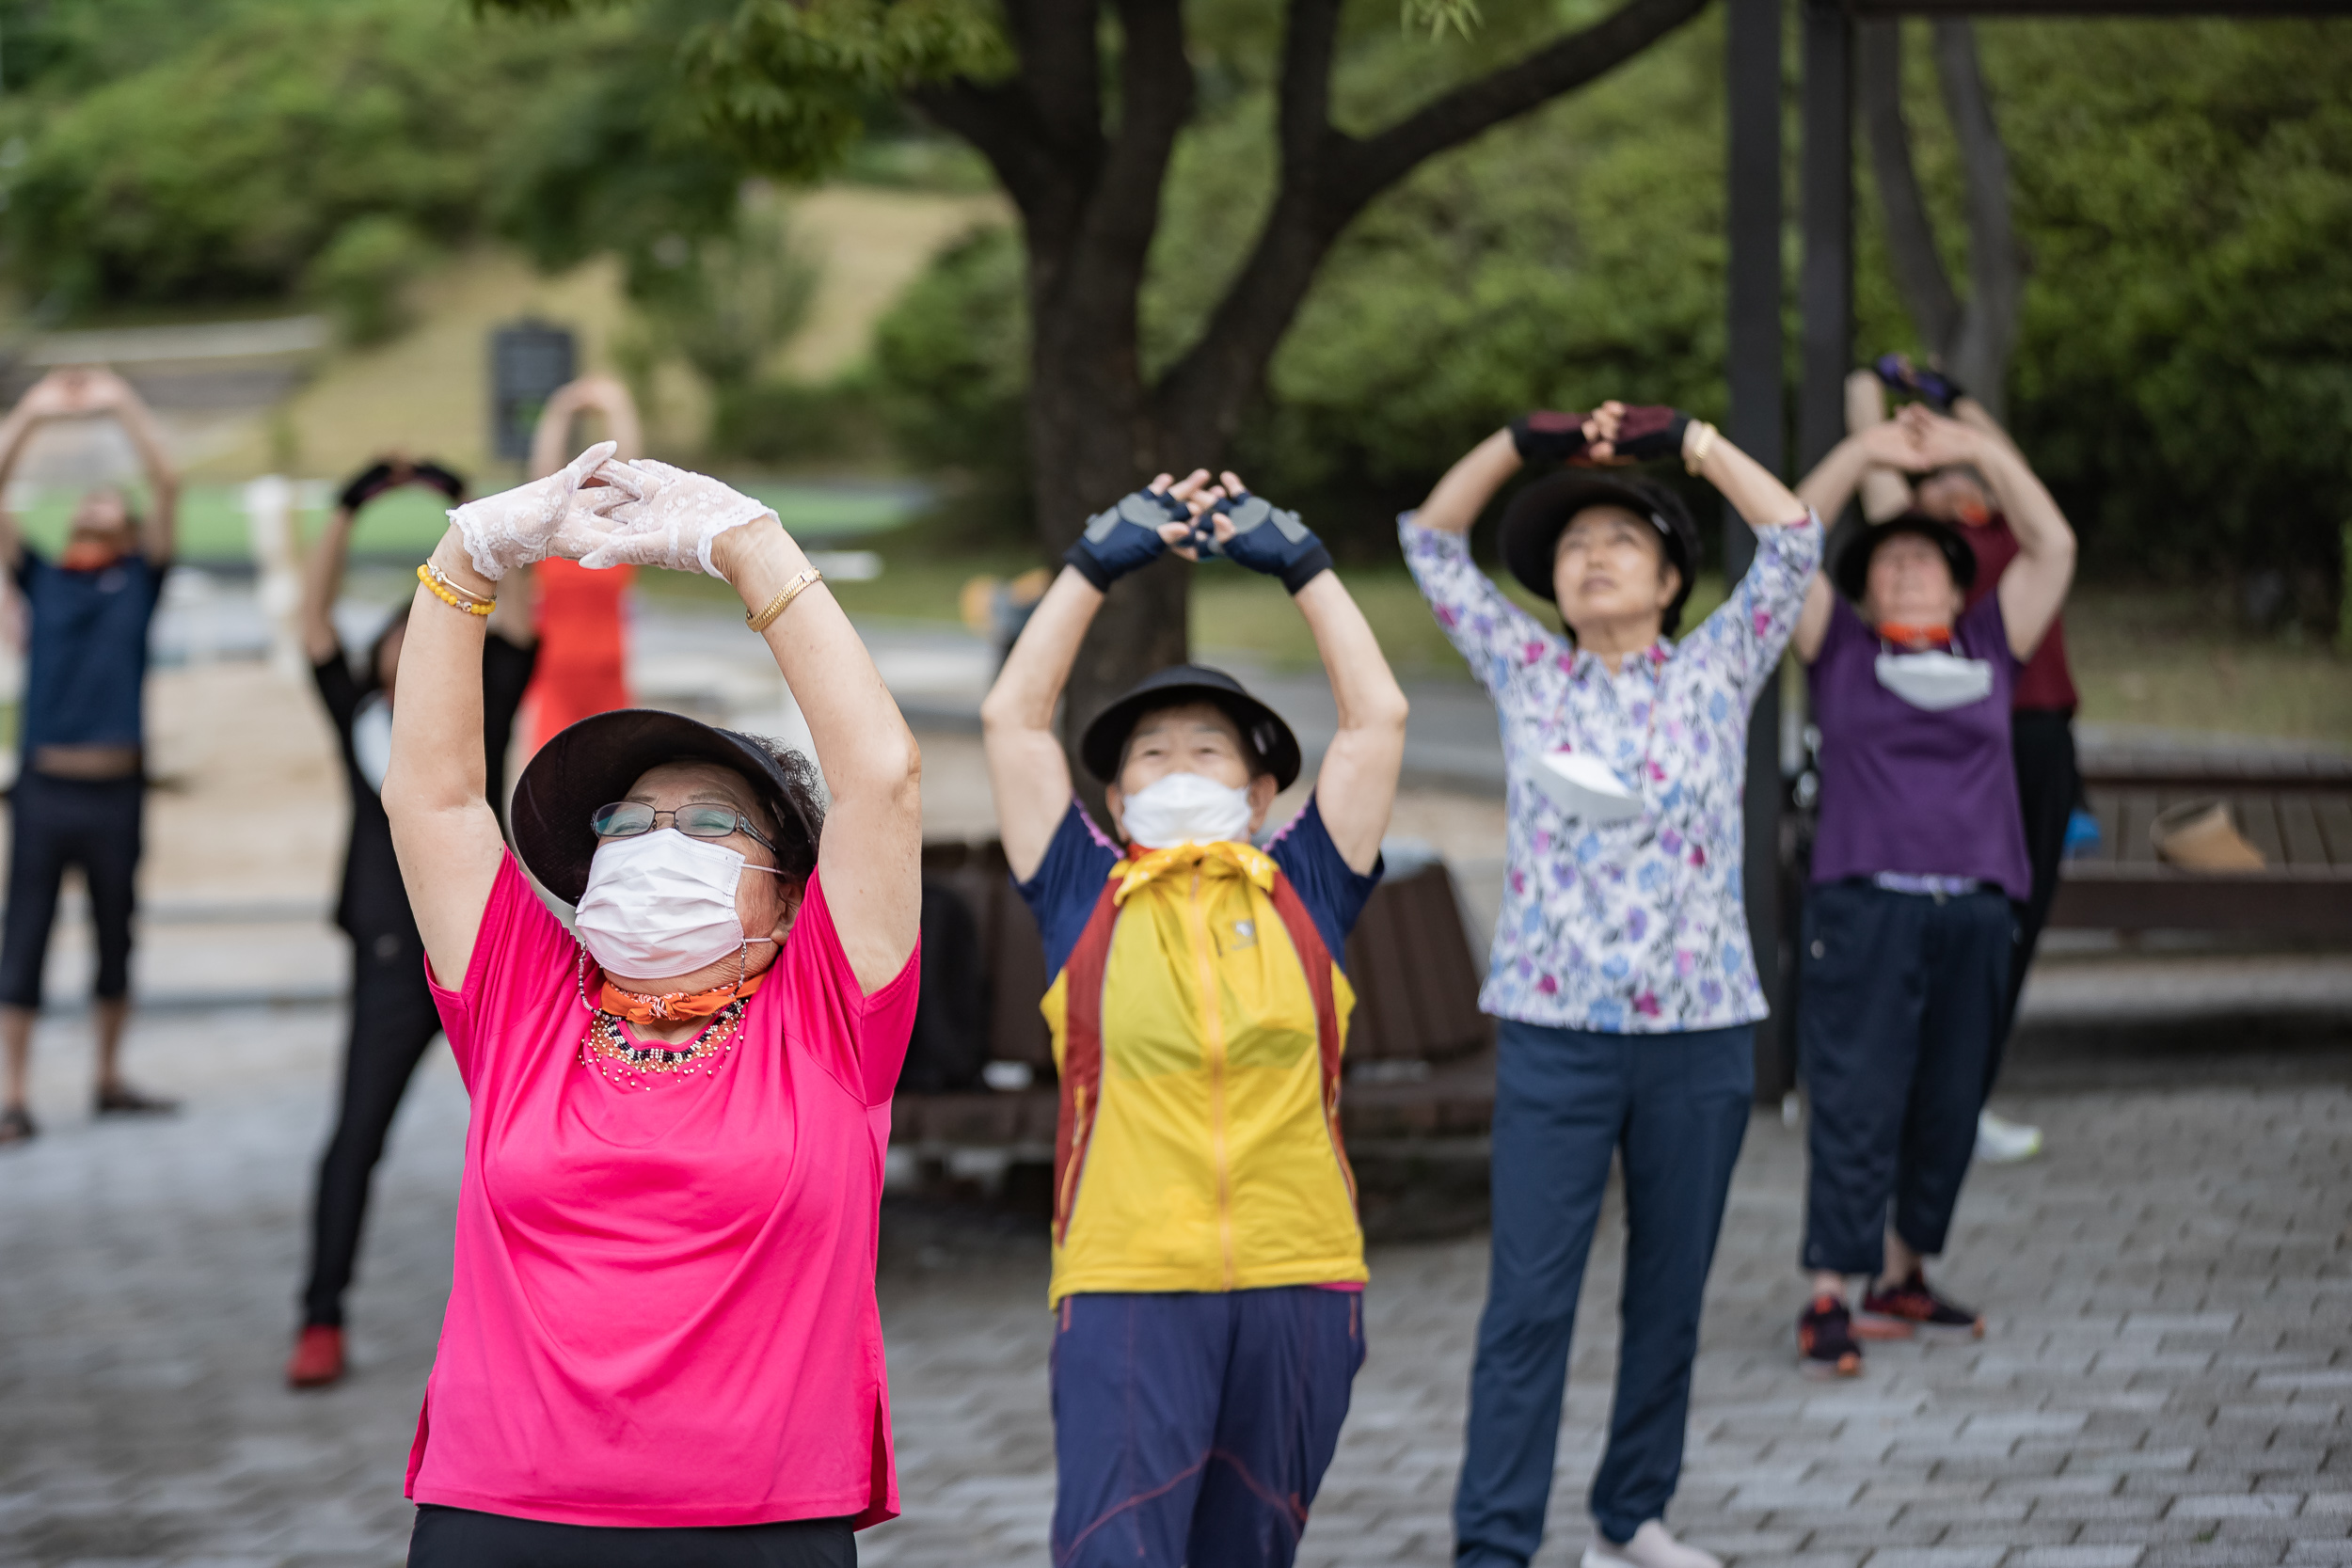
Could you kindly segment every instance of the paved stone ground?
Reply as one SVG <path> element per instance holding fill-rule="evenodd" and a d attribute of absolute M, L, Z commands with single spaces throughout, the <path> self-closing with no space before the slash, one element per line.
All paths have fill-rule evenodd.
<path fill-rule="evenodd" d="M 1864 1381 L 1834 1390 L 1801 1383 L 1789 1363 L 1801 1139 L 1770 1115 L 1752 1127 L 1712 1286 L 1677 1528 L 1749 1568 L 2156 1568 L 2164 1563 L 2352 1563 L 2352 1056 L 2177 1066 L 2166 1084 L 2016 1094 L 2005 1107 L 2047 1128 L 2050 1157 L 1972 1177 L 1947 1280 L 1988 1307 L 1993 1332 L 1979 1346 L 1878 1348 Z M 79 1114 L 87 1055 L 73 1021 L 43 1030 L 37 1089 L 45 1136 L 0 1158 L 0 1554 L 7 1564 L 394 1564 L 408 1524 L 400 1474 L 445 1290 L 453 1188 L 466 1103 L 446 1056 L 433 1056 L 395 1131 L 354 1311 L 357 1376 L 329 1394 L 294 1397 L 279 1387 L 310 1164 L 322 1134 L 339 1014 L 304 1006 L 149 1016 L 133 1045 L 149 1078 L 191 1096 L 189 1114 L 166 1123 L 93 1125 Z M 907 1516 L 863 1537 L 863 1561 L 879 1565 L 1041 1562 L 1051 1493 L 1041 1242 L 1012 1221 L 893 1201 L 882 1281 Z M 1468 1360 L 1485 1270 L 1480 1239 L 1376 1247 L 1368 1305 L 1371 1355 L 1301 1560 L 1313 1564 L 1443 1563 Z M 1612 1218 L 1588 1279 L 1546 1563 L 1572 1562 L 1607 1405 L 1617 1259 Z"/>

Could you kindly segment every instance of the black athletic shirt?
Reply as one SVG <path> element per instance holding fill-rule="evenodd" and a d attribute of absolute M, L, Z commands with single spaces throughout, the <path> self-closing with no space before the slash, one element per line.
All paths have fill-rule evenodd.
<path fill-rule="evenodd" d="M 388 819 L 376 791 L 358 768 L 354 742 L 355 721 L 365 699 L 380 688 L 373 668 L 357 677 L 340 645 L 335 655 L 313 665 L 313 674 L 326 707 L 337 729 L 352 807 L 352 823 L 335 922 L 363 947 L 384 937 L 414 942 L 415 927 L 397 863 Z M 483 665 L 486 795 L 494 810 L 503 811 L 504 768 L 518 706 L 535 664 L 536 647 L 519 648 L 494 632 L 485 638 Z"/>

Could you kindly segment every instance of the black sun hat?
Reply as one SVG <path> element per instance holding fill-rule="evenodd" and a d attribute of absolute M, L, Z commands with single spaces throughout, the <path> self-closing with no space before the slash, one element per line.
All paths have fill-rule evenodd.
<path fill-rule="evenodd" d="M 1127 740 L 1144 713 L 1193 702 L 1213 702 L 1232 719 L 1279 788 L 1287 788 L 1296 778 L 1302 767 L 1301 750 L 1292 730 L 1274 710 L 1251 695 L 1230 673 L 1198 665 L 1178 665 L 1151 674 L 1103 709 L 1088 725 L 1080 740 L 1080 757 L 1095 779 L 1106 784 L 1116 783 Z"/>
<path fill-rule="evenodd" d="M 663 764 L 698 761 L 717 764 L 743 775 L 757 790 L 779 827 L 778 863 L 796 876 L 813 870 L 820 822 L 812 820 L 803 801 L 808 780 L 794 777 L 787 764 L 751 736 L 708 725 L 670 711 L 636 708 L 606 712 L 572 723 L 542 746 L 526 766 L 516 787 L 509 813 L 516 853 L 534 877 L 560 898 L 576 905 L 584 891 L 597 841 L 589 821 L 598 807 L 619 800 L 644 771 Z"/>
<path fill-rule="evenodd" d="M 1923 537 L 1936 546 L 1946 561 L 1956 587 L 1964 596 L 1975 582 L 1978 567 L 1975 553 L 1957 531 L 1944 521 L 1913 510 L 1864 529 L 1843 546 L 1832 569 L 1833 581 L 1842 595 L 1858 606 L 1865 597 L 1870 562 L 1879 547 L 1899 533 Z"/>
<path fill-rule="evenodd" d="M 1661 536 L 1666 559 L 1677 570 L 1680 586 L 1662 615 L 1661 630 L 1670 636 L 1678 626 L 1681 611 L 1694 585 L 1701 553 L 1698 531 L 1680 498 L 1670 488 L 1639 475 L 1570 468 L 1549 475 L 1520 491 L 1505 511 L 1501 527 L 1500 551 L 1507 570 L 1533 594 L 1555 604 L 1554 563 L 1559 538 L 1578 513 L 1594 506 L 1617 505 L 1649 520 Z"/>

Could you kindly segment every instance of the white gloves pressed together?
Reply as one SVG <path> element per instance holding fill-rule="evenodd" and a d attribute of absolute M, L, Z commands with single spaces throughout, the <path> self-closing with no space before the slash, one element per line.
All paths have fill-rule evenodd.
<path fill-rule="evenodd" d="M 572 559 L 592 569 L 631 563 L 717 576 L 710 550 L 718 536 L 733 527 L 777 515 L 769 507 L 714 479 L 651 460 L 617 461 L 614 442 L 594 444 L 554 475 L 450 510 L 476 573 L 494 583 L 514 568 L 555 557 Z"/>

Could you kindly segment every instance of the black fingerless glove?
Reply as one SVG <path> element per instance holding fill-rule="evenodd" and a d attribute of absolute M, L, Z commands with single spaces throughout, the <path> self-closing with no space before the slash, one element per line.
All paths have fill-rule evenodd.
<path fill-rule="evenodd" d="M 1638 405 L 1624 409 L 1613 448 L 1617 456 L 1640 463 L 1680 457 L 1690 415 L 1664 405 Z"/>
<path fill-rule="evenodd" d="M 1891 354 L 1880 356 L 1873 367 L 1881 380 L 1892 389 L 1914 394 L 1943 411 L 1949 412 L 1958 400 L 1967 394 L 1958 383 L 1939 371 L 1916 365 L 1904 356 Z"/>
<path fill-rule="evenodd" d="M 1219 501 L 1213 510 L 1232 517 L 1234 531 L 1232 537 L 1212 546 L 1216 553 L 1252 570 L 1278 578 L 1292 594 L 1333 564 L 1328 550 L 1294 512 L 1276 508 L 1262 498 L 1246 493 Z"/>
<path fill-rule="evenodd" d="M 1588 444 L 1582 426 L 1589 416 L 1583 413 L 1539 410 L 1512 420 L 1509 427 L 1517 452 L 1524 463 L 1566 463 L 1585 455 Z"/>
<path fill-rule="evenodd" d="M 417 462 L 410 470 L 411 481 L 436 490 L 453 502 L 462 502 L 466 498 L 466 482 L 462 476 L 440 463 L 430 459 Z"/>
<path fill-rule="evenodd" d="M 1099 591 L 1106 592 L 1117 579 L 1152 562 L 1168 547 L 1157 531 L 1168 522 L 1191 522 L 1189 507 L 1169 496 L 1140 489 L 1123 498 L 1111 508 L 1089 518 L 1083 534 L 1064 552 L 1063 560 Z"/>
<path fill-rule="evenodd" d="M 369 500 L 396 484 L 392 465 L 385 461 L 377 461 L 360 471 L 346 482 L 338 495 L 337 505 L 345 512 L 356 512 Z"/>

